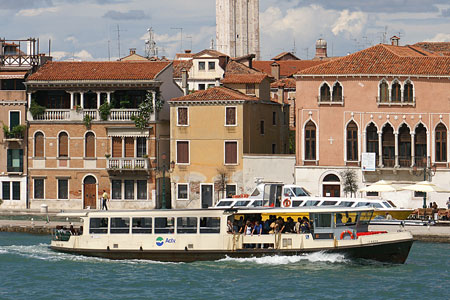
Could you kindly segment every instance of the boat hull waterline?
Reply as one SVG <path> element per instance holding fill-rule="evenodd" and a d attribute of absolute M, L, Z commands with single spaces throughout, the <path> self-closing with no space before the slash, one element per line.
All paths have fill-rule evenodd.
<path fill-rule="evenodd" d="M 385 263 L 404 264 L 407 258 L 413 243 L 413 239 L 409 240 L 387 243 L 377 243 L 368 245 L 354 246 L 324 249 L 325 248 L 315 249 L 242 249 L 233 251 L 227 250 L 144 250 L 94 249 L 79 249 L 51 246 L 51 249 L 60 252 L 116 260 L 133 259 L 148 260 L 166 262 L 184 262 L 207 261 L 214 261 L 223 259 L 228 257 L 233 258 L 245 258 L 271 256 L 295 256 L 309 254 L 316 252 L 335 253 L 343 254 L 346 258 L 353 259 L 362 259 L 373 260 Z"/>

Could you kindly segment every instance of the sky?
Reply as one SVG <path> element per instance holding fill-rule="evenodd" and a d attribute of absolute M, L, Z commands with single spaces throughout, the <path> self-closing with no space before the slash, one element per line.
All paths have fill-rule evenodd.
<path fill-rule="evenodd" d="M 215 0 L 0 0 L 0 37 L 8 39 L 24 39 L 30 37 L 40 38 L 40 52 L 48 53 L 48 44 L 51 39 L 51 54 L 55 60 L 114 60 L 120 57 L 129 55 L 129 48 L 135 48 L 138 54 L 145 55 L 145 41 L 148 37 L 148 29 L 152 27 L 160 56 L 173 58 L 177 52 L 187 49 L 197 52 L 211 47 L 211 40 L 215 38 Z M 445 0 L 260 0 L 261 58 L 267 60 L 284 51 L 291 51 L 303 59 L 313 58 L 315 51 L 315 42 L 319 37 L 328 41 L 328 56 L 340 56 L 360 50 L 384 41 L 389 43 L 389 38 L 394 35 L 401 36 L 400 45 L 413 44 L 420 41 L 450 41 L 450 2 Z"/>

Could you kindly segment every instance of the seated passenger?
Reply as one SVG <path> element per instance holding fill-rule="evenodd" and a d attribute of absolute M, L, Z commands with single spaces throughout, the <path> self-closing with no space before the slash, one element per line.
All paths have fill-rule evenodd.
<path fill-rule="evenodd" d="M 336 213 L 336 224 L 338 225 L 342 225 L 343 221 L 342 223 L 342 214 L 338 213 L 337 215 Z"/>

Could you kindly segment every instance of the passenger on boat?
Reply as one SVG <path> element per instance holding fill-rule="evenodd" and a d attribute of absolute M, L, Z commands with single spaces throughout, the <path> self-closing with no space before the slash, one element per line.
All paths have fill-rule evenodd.
<path fill-rule="evenodd" d="M 342 214 L 338 213 L 337 215 L 336 213 L 336 225 L 342 225 Z"/>
<path fill-rule="evenodd" d="M 253 236 L 254 233 L 258 234 L 260 236 L 262 232 L 262 224 L 258 221 L 256 221 L 251 234 Z"/>
<path fill-rule="evenodd" d="M 294 221 L 290 216 L 289 218 L 288 216 L 287 221 L 285 224 L 285 232 L 288 233 L 294 233 L 295 231 L 295 225 Z"/>
<path fill-rule="evenodd" d="M 300 232 L 301 234 L 301 229 L 302 219 L 299 217 L 298 216 L 297 222 L 295 224 L 295 233 L 299 234 Z"/>
<path fill-rule="evenodd" d="M 239 228 L 238 233 L 243 233 L 244 231 L 245 223 L 244 225 L 244 220 L 243 216 L 241 216 L 237 223 Z"/>
<path fill-rule="evenodd" d="M 278 218 L 276 222 L 275 233 L 284 233 L 285 231 L 285 223 L 283 218 L 282 217 L 278 217 Z"/>
<path fill-rule="evenodd" d="M 232 234 L 234 234 L 235 233 L 233 225 L 231 221 L 232 220 L 228 220 L 227 223 L 227 233 Z"/>
<path fill-rule="evenodd" d="M 388 220 L 392 220 L 393 218 L 391 217 L 393 216 L 388 213 L 390 212 L 386 212 L 386 219 Z"/>
<path fill-rule="evenodd" d="M 252 222 L 251 224 L 250 220 L 247 220 L 244 231 L 244 235 L 251 235 L 252 233 L 253 228 L 252 227 Z"/>
<path fill-rule="evenodd" d="M 310 233 L 310 229 L 311 229 L 309 220 L 307 219 L 309 218 L 303 217 L 301 228 L 301 232 L 304 233 Z"/>

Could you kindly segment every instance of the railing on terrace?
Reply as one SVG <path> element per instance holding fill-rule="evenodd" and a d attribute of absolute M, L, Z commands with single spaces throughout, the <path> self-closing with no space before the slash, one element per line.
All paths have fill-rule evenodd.
<path fill-rule="evenodd" d="M 150 166 L 148 158 L 107 158 L 107 169 L 112 170 L 128 170 L 132 171 L 141 170 L 148 170 Z"/>
<path fill-rule="evenodd" d="M 403 168 L 407 168 L 411 167 L 412 163 L 412 157 L 410 156 L 398 156 L 398 158 L 399 166 Z"/>
<path fill-rule="evenodd" d="M 70 120 L 70 109 L 46 109 L 44 113 L 36 116 L 35 115 L 34 120 L 43 120 L 47 121 L 60 120 Z"/>
<path fill-rule="evenodd" d="M 87 114 L 92 120 L 97 120 L 99 115 L 97 109 L 83 109 L 83 120 Z"/>
<path fill-rule="evenodd" d="M 137 115 L 139 111 L 138 109 L 111 109 L 110 114 L 109 120 L 114 121 L 130 121 L 132 116 Z"/>

